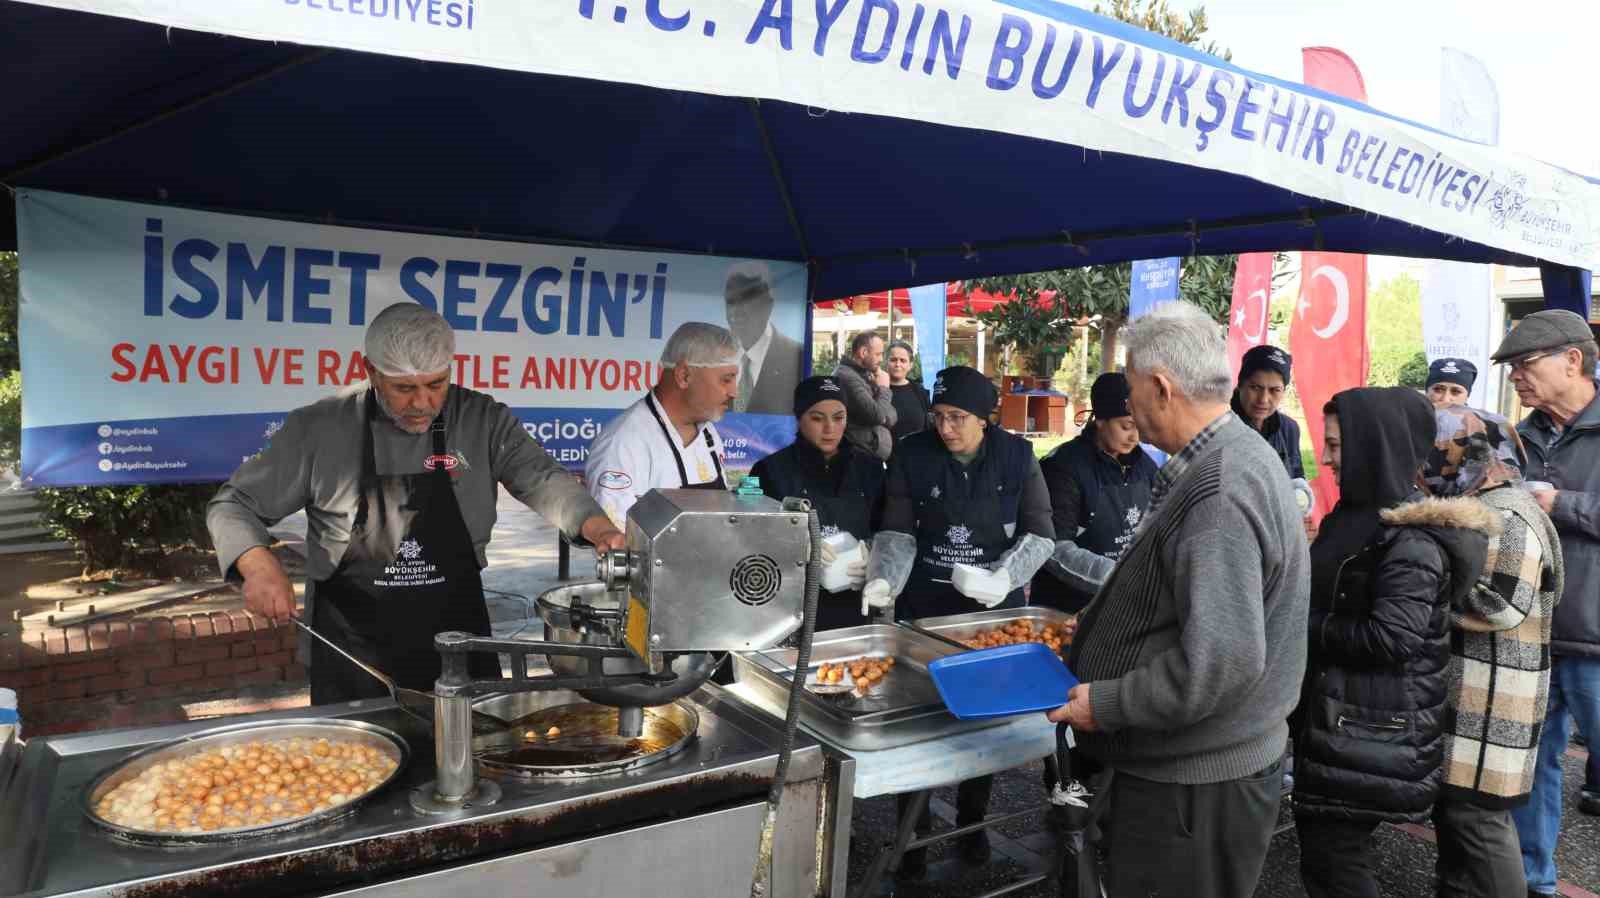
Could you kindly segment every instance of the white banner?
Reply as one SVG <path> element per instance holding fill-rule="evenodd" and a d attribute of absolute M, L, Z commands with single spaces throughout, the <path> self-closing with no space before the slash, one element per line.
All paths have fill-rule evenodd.
<path fill-rule="evenodd" d="M 581 471 L 590 443 L 603 424 L 654 386 L 664 340 L 686 320 L 729 325 L 729 303 L 741 310 L 734 331 L 754 343 L 770 328 L 772 336 L 746 411 L 727 414 L 721 427 L 731 468 L 743 469 L 793 439 L 792 392 L 803 368 L 806 274 L 801 264 L 512 243 L 305 224 L 25 190 L 17 195 L 22 284 L 23 480 L 40 485 L 222 480 L 269 439 L 287 412 L 365 378 L 360 351 L 368 321 L 391 303 L 415 302 L 440 312 L 458 333 L 454 383 L 489 393 L 514 409 L 530 433 L 563 464 Z"/>
<path fill-rule="evenodd" d="M 1600 268 L 1600 186 L 1549 165 L 1426 129 L 1306 87 L 1260 76 L 1168 41 L 1048 0 L 797 0 L 642 0 L 632 3 L 571 0 L 29 0 L 51 6 L 119 16 L 201 31 L 724 95 L 772 98 L 839 112 L 869 113 L 1022 135 L 1226 171 L 1490 246 L 1582 268 Z"/>
<path fill-rule="evenodd" d="M 1467 403 L 1476 408 L 1489 408 L 1498 398 L 1498 378 L 1489 365 L 1491 322 L 1498 312 L 1492 293 L 1491 271 L 1488 265 L 1434 260 L 1427 263 L 1422 292 L 1422 317 L 1424 350 L 1429 361 L 1446 357 L 1464 358 L 1477 366 L 1478 376 Z M 1498 144 L 1499 118 L 1498 92 L 1489 71 L 1479 60 L 1457 49 L 1443 48 L 1441 75 L 1441 127 L 1450 133 L 1491 146 Z"/>

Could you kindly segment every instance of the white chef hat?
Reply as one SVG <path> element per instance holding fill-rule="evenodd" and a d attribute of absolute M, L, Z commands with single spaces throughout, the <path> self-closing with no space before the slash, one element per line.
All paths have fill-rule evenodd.
<path fill-rule="evenodd" d="M 369 324 L 365 338 L 364 356 L 382 375 L 400 377 L 431 374 L 447 370 L 452 366 L 455 349 L 454 333 L 449 324 L 437 313 L 413 302 L 401 302 L 383 309 Z"/>
<path fill-rule="evenodd" d="M 669 338 L 662 352 L 661 361 L 662 367 L 670 369 L 679 364 L 685 364 L 691 367 L 716 367 L 738 365 L 740 346 L 728 329 L 705 322 L 688 322 L 678 327 Z"/>

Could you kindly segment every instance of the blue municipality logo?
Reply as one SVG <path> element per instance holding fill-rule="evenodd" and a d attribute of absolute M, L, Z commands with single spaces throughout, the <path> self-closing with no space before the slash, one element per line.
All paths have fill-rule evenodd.
<path fill-rule="evenodd" d="M 1521 173 L 1515 173 L 1501 184 L 1489 198 L 1490 220 L 1497 228 L 1505 229 L 1509 223 L 1516 221 L 1526 204 L 1527 198 L 1524 191 L 1527 185 L 1528 179 L 1526 175 Z"/>

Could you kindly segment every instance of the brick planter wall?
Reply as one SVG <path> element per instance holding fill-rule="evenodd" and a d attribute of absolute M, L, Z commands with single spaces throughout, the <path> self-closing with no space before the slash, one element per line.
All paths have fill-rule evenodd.
<path fill-rule="evenodd" d="M 244 696 L 280 695 L 306 683 L 304 659 L 298 657 L 298 630 L 291 624 L 274 625 L 271 620 L 240 610 L 94 623 L 88 626 L 29 631 L 17 642 L 0 646 L 0 684 L 17 690 L 26 736 L 174 722 L 207 715 L 191 713 L 185 706 Z"/>

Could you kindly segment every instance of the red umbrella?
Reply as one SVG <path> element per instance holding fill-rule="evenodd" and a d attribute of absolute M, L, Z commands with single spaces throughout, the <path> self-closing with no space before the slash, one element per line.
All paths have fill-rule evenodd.
<path fill-rule="evenodd" d="M 855 309 L 858 303 L 865 299 L 866 311 L 886 313 L 890 296 L 893 296 L 895 310 L 898 314 L 911 315 L 911 307 L 908 292 L 903 287 L 888 291 L 883 291 L 838 299 L 818 300 L 816 305 L 837 308 L 842 311 Z M 999 296 L 980 290 L 963 291 L 959 282 L 946 283 L 947 317 L 964 317 L 969 304 L 974 312 L 984 312 L 1013 299 L 1015 295 Z M 1054 296 L 1054 291 L 1045 291 L 1039 295 L 1039 305 L 1048 306 Z"/>

